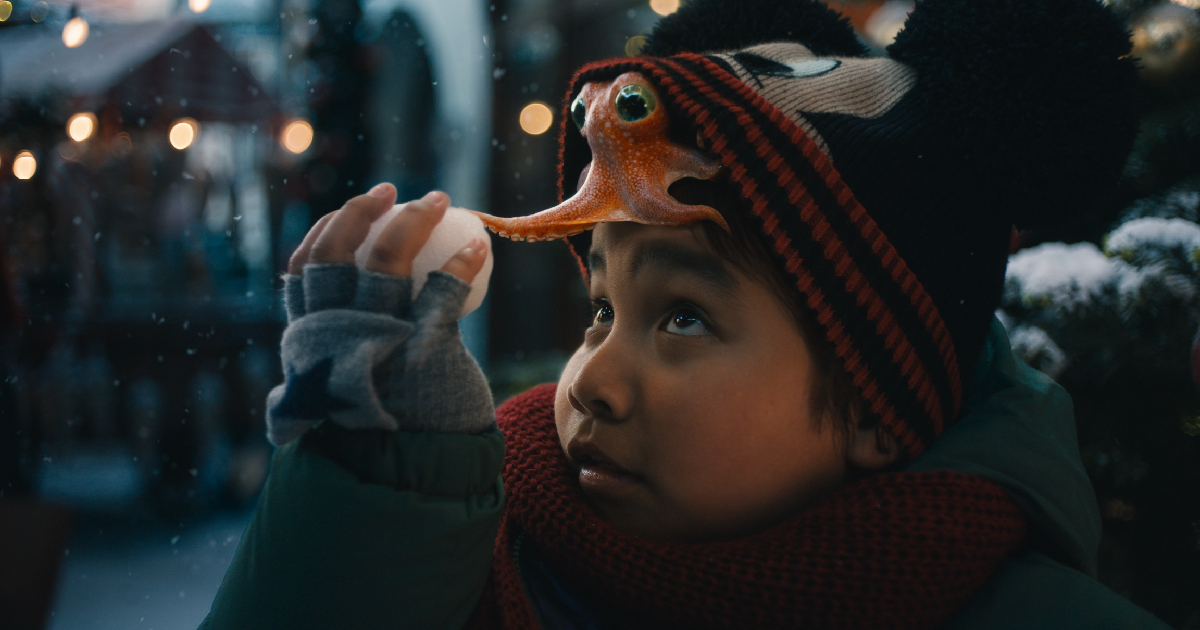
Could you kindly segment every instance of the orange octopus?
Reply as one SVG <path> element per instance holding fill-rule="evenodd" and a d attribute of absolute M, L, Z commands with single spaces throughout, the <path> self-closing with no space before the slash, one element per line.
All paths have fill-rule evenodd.
<path fill-rule="evenodd" d="M 716 210 L 707 206 L 682 204 L 667 194 L 668 187 L 677 180 L 688 177 L 705 180 L 713 178 L 721 168 L 719 161 L 696 148 L 683 146 L 667 139 L 668 117 L 650 83 L 640 73 L 628 72 L 607 83 L 586 83 L 571 108 L 571 116 L 591 148 L 592 161 L 585 169 L 584 181 L 575 195 L 550 209 L 526 217 L 502 218 L 476 212 L 487 227 L 502 237 L 530 242 L 566 237 L 594 228 L 598 223 L 628 221 L 651 225 L 683 225 L 702 220 L 712 220 L 728 230 L 728 225 Z"/>

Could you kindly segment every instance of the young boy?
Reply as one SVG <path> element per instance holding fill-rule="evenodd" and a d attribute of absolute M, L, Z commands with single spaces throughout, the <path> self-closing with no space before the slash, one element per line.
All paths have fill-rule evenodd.
<path fill-rule="evenodd" d="M 411 261 L 448 206 L 446 195 L 432 192 L 387 226 L 361 272 L 352 256 L 373 221 L 394 204 L 395 190 L 384 183 L 319 221 L 293 256 L 285 285 L 290 324 L 281 347 L 287 380 L 268 398 L 270 438 L 280 446 L 259 505 L 203 628 L 518 628 L 737 627 L 1074 628 L 1163 626 L 1092 580 L 1100 523 L 1078 455 L 1069 400 L 1053 382 L 1015 360 L 995 318 L 1011 226 L 1090 200 L 1098 184 L 1118 173 L 1135 125 L 1128 97 L 1133 70 L 1123 29 L 1095 0 L 923 0 L 886 58 L 868 58 L 844 22 L 818 2 L 694 0 L 657 27 L 643 56 L 585 67 L 572 88 L 561 176 L 580 183 L 575 195 L 555 209 L 522 220 L 486 219 L 498 231 L 517 240 L 572 236 L 585 268 L 595 318 L 556 386 L 537 387 L 493 412 L 486 382 L 459 342 L 455 320 L 487 244 L 472 241 L 410 301 Z"/>

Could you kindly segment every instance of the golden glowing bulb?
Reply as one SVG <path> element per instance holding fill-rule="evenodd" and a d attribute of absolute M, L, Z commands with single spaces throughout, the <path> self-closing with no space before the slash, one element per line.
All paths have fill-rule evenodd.
<path fill-rule="evenodd" d="M 97 125 L 97 119 L 91 112 L 81 112 L 74 115 L 68 120 L 67 127 L 67 133 L 70 138 L 77 142 L 82 142 L 90 137 L 96 129 Z"/>
<path fill-rule="evenodd" d="M 199 126 L 197 122 L 190 118 L 184 118 L 178 120 L 173 123 L 169 133 L 169 141 L 174 148 L 181 150 L 188 148 L 193 142 L 198 134 L 199 130 Z"/>
<path fill-rule="evenodd" d="M 626 43 L 624 50 L 626 55 L 633 58 L 639 54 L 646 43 L 646 37 L 642 35 L 636 35 L 629 38 Z"/>
<path fill-rule="evenodd" d="M 524 107 L 520 114 L 519 120 L 521 128 L 527 133 L 531 135 L 539 135 L 545 132 L 551 127 L 553 120 L 553 114 L 549 107 L 545 104 L 540 102 L 533 102 Z"/>
<path fill-rule="evenodd" d="M 286 149 L 294 154 L 298 154 L 302 153 L 309 148 L 314 136 L 313 126 L 303 119 L 296 119 L 286 125 L 281 135 L 281 142 Z"/>
<path fill-rule="evenodd" d="M 18 179 L 25 180 L 32 178 L 37 169 L 37 162 L 31 151 L 22 151 L 14 158 L 12 169 L 14 174 Z"/>
<path fill-rule="evenodd" d="M 62 32 L 62 38 L 65 45 L 69 48 L 75 48 L 80 46 L 87 40 L 90 29 L 89 24 L 81 17 L 76 16 L 67 22 Z"/>
<path fill-rule="evenodd" d="M 650 0 L 649 4 L 651 9 L 656 13 L 663 16 L 669 15 L 677 11 L 680 6 L 680 0 Z"/>
<path fill-rule="evenodd" d="M 207 10 L 211 5 L 211 0 L 188 0 L 188 5 L 191 11 L 195 13 L 201 13 Z"/>
<path fill-rule="evenodd" d="M 0 0 L 0 22 L 6 21 L 11 15 L 13 7 L 12 3 L 8 0 Z"/>

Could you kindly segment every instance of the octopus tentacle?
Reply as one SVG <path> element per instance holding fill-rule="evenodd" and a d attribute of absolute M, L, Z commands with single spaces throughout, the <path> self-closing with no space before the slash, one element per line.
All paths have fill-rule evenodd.
<path fill-rule="evenodd" d="M 630 72 L 604 84 L 587 83 L 579 96 L 586 105 L 586 120 L 581 129 L 591 148 L 593 159 L 576 194 L 553 208 L 525 217 L 503 218 L 476 212 L 488 228 L 503 237 L 531 242 L 570 236 L 593 228 L 600 222 L 630 221 L 650 225 L 684 225 L 703 220 L 712 220 L 728 231 L 729 227 L 718 211 L 708 206 L 682 204 L 669 195 L 668 188 L 674 182 L 687 177 L 705 180 L 715 177 L 721 168 L 718 160 L 694 147 L 684 146 L 667 138 L 667 109 L 653 105 L 657 99 L 649 82 L 640 74 Z M 619 116 L 620 100 L 632 88 L 645 99 L 635 116 Z"/>

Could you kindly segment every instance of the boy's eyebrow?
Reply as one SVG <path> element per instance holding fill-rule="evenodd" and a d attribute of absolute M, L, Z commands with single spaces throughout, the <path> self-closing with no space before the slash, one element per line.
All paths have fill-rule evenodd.
<path fill-rule="evenodd" d="M 603 254 L 597 251 L 593 250 L 587 254 L 587 266 L 589 273 L 606 270 L 606 260 Z"/>
<path fill-rule="evenodd" d="M 730 291 L 736 288 L 738 282 L 734 276 L 717 257 L 694 250 L 661 243 L 651 243 L 639 248 L 634 254 L 630 267 L 630 275 L 635 275 L 646 266 L 653 266 L 669 272 L 684 273 L 693 276 L 717 290 Z"/>

